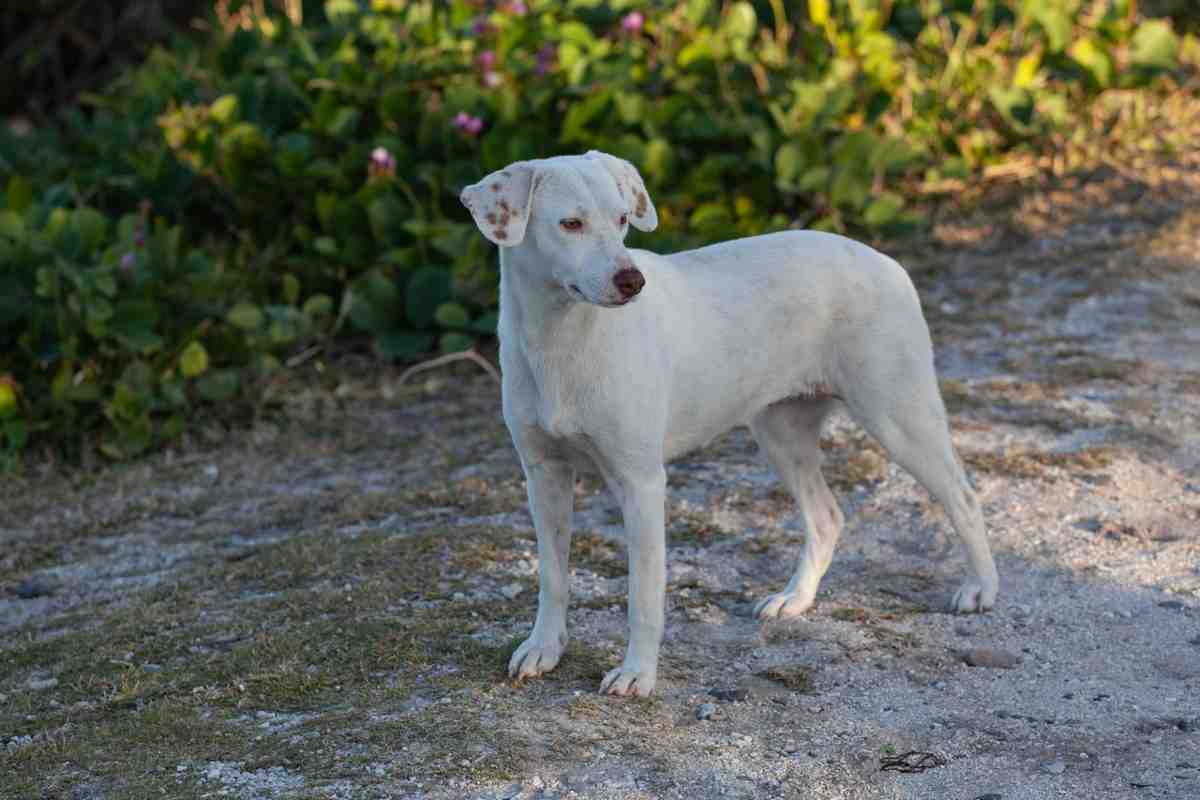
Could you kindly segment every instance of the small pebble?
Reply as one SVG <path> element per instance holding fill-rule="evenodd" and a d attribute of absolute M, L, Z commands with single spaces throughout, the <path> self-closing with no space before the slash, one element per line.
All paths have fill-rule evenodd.
<path fill-rule="evenodd" d="M 1054 775 L 1062 775 L 1066 770 L 1066 765 L 1064 761 L 1060 759 L 1043 765 L 1043 769 L 1047 772 Z"/>
<path fill-rule="evenodd" d="M 501 594 L 510 600 L 514 599 L 524 591 L 524 586 L 520 583 L 514 582 L 504 587 L 500 590 Z"/>
<path fill-rule="evenodd" d="M 703 703 L 696 709 L 696 716 L 698 720 L 707 720 L 713 717 L 717 710 L 717 706 L 712 703 Z"/>
<path fill-rule="evenodd" d="M 27 687 L 32 690 L 42 690 L 52 688 L 57 686 L 58 682 L 57 678 L 50 677 L 45 679 L 31 678 L 27 681 Z"/>
<path fill-rule="evenodd" d="M 1001 650 L 980 647 L 961 651 L 960 656 L 969 666 L 1002 669 L 1011 669 L 1021 663 L 1021 659 L 1017 655 Z"/>
<path fill-rule="evenodd" d="M 714 688 L 709 691 L 709 694 L 718 700 L 726 702 L 743 702 L 749 699 L 750 695 L 750 690 L 743 688 Z"/>

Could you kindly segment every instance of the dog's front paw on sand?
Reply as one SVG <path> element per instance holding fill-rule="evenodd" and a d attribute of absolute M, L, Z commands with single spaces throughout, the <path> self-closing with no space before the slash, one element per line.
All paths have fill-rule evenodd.
<path fill-rule="evenodd" d="M 994 605 L 998 588 L 994 585 L 990 587 L 975 581 L 967 581 L 956 592 L 951 602 L 951 610 L 958 614 L 980 613 L 990 610 Z"/>
<path fill-rule="evenodd" d="M 566 636 L 556 637 L 543 637 L 535 634 L 522 643 L 513 654 L 510 660 L 508 671 L 509 677 L 518 680 L 539 676 L 554 669 L 559 662 L 565 647 Z"/>
<path fill-rule="evenodd" d="M 602 681 L 600 687 L 600 693 L 622 696 L 636 696 L 645 697 L 650 695 L 656 685 L 656 673 L 651 671 L 631 669 L 623 666 L 608 672 Z"/>
<path fill-rule="evenodd" d="M 755 617 L 762 620 L 794 618 L 802 614 L 812 606 L 813 598 L 796 593 L 782 592 L 767 596 L 755 606 Z"/>

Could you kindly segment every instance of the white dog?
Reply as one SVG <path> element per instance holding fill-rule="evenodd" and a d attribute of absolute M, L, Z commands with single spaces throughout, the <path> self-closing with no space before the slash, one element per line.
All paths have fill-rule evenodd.
<path fill-rule="evenodd" d="M 576 469 L 598 469 L 623 509 L 629 564 L 629 646 L 622 665 L 602 679 L 602 693 L 647 695 L 654 689 L 664 624 L 665 562 L 665 462 L 745 423 L 802 509 L 806 531 L 803 558 L 785 590 L 762 599 L 755 611 L 760 618 L 793 617 L 810 608 L 843 524 L 843 515 L 821 475 L 819 439 L 822 422 L 836 402 L 843 402 L 852 416 L 942 503 L 963 543 L 974 574 L 952 600 L 957 612 L 985 611 L 996 601 L 998 581 L 977 501 L 953 452 L 933 364 L 931 341 L 913 285 L 897 262 L 847 237 L 812 231 L 790 231 L 737 240 L 666 256 L 624 247 L 628 224 L 648 232 L 657 226 L 657 214 L 637 170 L 626 161 L 594 150 L 586 154 L 515 163 L 464 189 L 460 197 L 484 235 L 500 247 L 500 356 L 503 372 L 503 414 L 524 468 L 538 544 L 540 591 L 534 631 L 510 659 L 509 674 L 520 679 L 539 675 L 557 666 L 567 641 L 568 560 Z"/>

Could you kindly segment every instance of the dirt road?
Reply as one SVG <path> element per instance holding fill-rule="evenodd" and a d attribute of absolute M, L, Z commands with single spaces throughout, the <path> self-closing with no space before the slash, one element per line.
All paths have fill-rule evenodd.
<path fill-rule="evenodd" d="M 5 479 L 0 497 L 0 798 L 466 798 L 1191 798 L 1200 797 L 1200 216 L 1198 172 L 1178 171 L 1156 183 L 1114 176 L 1028 192 L 1006 210 L 939 224 L 931 241 L 900 256 L 916 277 L 931 324 L 957 447 L 978 486 L 1003 584 L 995 612 L 960 618 L 942 611 L 965 569 L 939 508 L 843 416 L 826 434 L 827 472 L 849 522 L 814 609 L 800 621 L 761 625 L 749 617 L 755 599 L 784 585 L 801 547 L 803 527 L 746 432 L 735 432 L 669 469 L 670 605 L 658 692 L 650 701 L 612 699 L 595 694 L 598 679 L 622 655 L 626 574 L 617 508 L 596 483 L 578 487 L 570 651 L 548 678 L 516 687 L 503 678 L 507 656 L 530 627 L 536 600 L 536 553 L 519 468 L 499 418 L 499 389 L 464 366 L 413 388 L 395 386 L 395 372 L 366 371 L 291 397 L 288 424 L 266 421 L 222 444 L 200 444 L 129 466 Z"/>

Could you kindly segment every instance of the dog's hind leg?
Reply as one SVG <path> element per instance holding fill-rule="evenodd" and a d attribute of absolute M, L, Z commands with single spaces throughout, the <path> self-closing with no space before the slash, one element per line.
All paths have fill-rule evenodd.
<path fill-rule="evenodd" d="M 998 576 L 986 538 L 979 502 L 955 456 L 943 405 L 937 385 L 931 357 L 924 353 L 893 353 L 890 371 L 880 371 L 873 374 L 895 376 L 898 368 L 905 380 L 866 381 L 846 398 L 851 415 L 888 451 L 892 458 L 917 479 L 946 510 L 954 529 L 961 541 L 974 575 L 959 588 L 952 601 L 952 610 L 962 613 L 981 612 L 993 607 L 998 591 Z"/>
<path fill-rule="evenodd" d="M 551 459 L 545 459 L 525 464 L 530 508 L 536 530 L 539 562 L 539 589 L 537 617 L 530 637 L 518 647 L 510 659 L 509 676 L 516 678 L 535 677 L 551 670 L 558 664 L 567 642 L 566 622 L 569 582 L 568 562 L 571 536 L 571 519 L 573 508 L 575 471 L 568 462 Z"/>
<path fill-rule="evenodd" d="M 797 399 L 772 404 L 751 421 L 752 433 L 787 488 L 799 504 L 806 528 L 804 549 L 799 565 L 784 591 L 764 598 L 756 607 L 756 616 L 765 619 L 797 616 L 811 607 L 820 581 L 830 565 L 836 543 L 844 522 L 844 517 L 820 470 L 822 458 L 819 441 L 822 423 L 831 409 L 833 401 L 826 399 Z"/>

